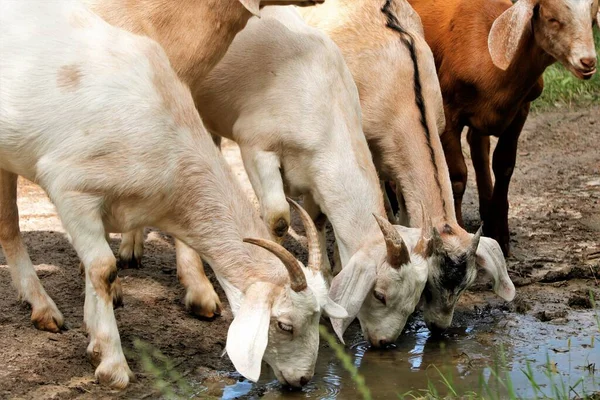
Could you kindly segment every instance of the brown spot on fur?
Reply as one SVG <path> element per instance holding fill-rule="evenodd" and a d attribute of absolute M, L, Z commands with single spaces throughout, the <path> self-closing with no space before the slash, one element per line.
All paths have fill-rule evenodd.
<path fill-rule="evenodd" d="M 449 224 L 445 224 L 442 230 L 442 233 L 445 234 L 452 235 L 454 232 L 452 228 Z"/>
<path fill-rule="evenodd" d="M 60 67 L 57 73 L 57 86 L 68 91 L 72 91 L 76 90 L 79 86 L 83 75 L 78 65 L 76 64 L 71 64 Z"/>
<path fill-rule="evenodd" d="M 98 297 L 104 301 L 111 304 L 113 303 L 113 294 L 119 289 L 113 287 L 117 274 L 116 261 L 114 257 L 104 257 L 106 258 L 101 258 L 94 261 L 89 270 L 89 276 Z"/>

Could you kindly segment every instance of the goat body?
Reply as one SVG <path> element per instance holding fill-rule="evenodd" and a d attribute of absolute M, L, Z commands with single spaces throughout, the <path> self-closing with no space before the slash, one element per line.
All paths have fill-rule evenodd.
<path fill-rule="evenodd" d="M 155 41 L 114 28 L 76 1 L 26 0 L 4 3 L 0 15 L 0 186 L 0 241 L 11 269 L 14 284 L 22 298 L 32 305 L 32 318 L 38 328 L 56 331 L 63 325 L 63 317 L 38 280 L 19 233 L 16 200 L 17 174 L 39 184 L 49 194 L 84 266 L 86 279 L 84 319 L 90 338 L 88 353 L 97 365 L 96 374 L 100 381 L 122 389 L 133 378 L 122 351 L 112 303 L 118 290 L 116 261 L 105 237 L 106 232 L 121 232 L 152 225 L 165 230 L 198 252 L 210 263 L 226 292 L 235 317 L 228 334 L 227 350 L 237 369 L 250 379 L 258 379 L 262 358 L 272 365 L 278 377 L 297 387 L 312 377 L 318 346 L 318 322 L 322 309 L 339 318 L 347 314 L 327 297 L 327 286 L 316 265 L 305 271 L 291 255 L 276 254 L 284 264 L 267 251 L 241 242 L 247 236 L 264 247 L 269 233 L 202 124 L 187 87 L 178 79 L 161 47 Z M 277 329 L 283 323 L 289 330 Z"/>
<path fill-rule="evenodd" d="M 467 180 L 467 170 L 460 143 L 463 127 L 469 127 L 468 137 L 477 180 L 480 210 L 484 234 L 498 240 L 505 254 L 509 254 L 508 203 L 508 188 L 515 164 L 518 139 L 530 109 L 530 103 L 542 94 L 543 86 L 542 74 L 547 67 L 558 60 L 579 78 L 589 79 L 595 71 L 596 58 L 591 27 L 598 8 L 598 0 L 519 0 L 514 6 L 509 0 L 408 0 L 422 18 L 426 39 L 433 52 L 443 96 L 446 125 L 441 137 L 450 173 L 458 222 L 463 225 L 461 206 Z M 490 172 L 490 134 L 499 137 L 493 159 L 494 185 Z"/>
<path fill-rule="evenodd" d="M 514 287 L 508 276 L 504 260 L 488 252 L 498 244 L 494 242 L 478 247 L 479 236 L 470 235 L 458 225 L 452 205 L 452 190 L 442 146 L 438 133 L 445 126 L 441 92 L 431 51 L 426 43 L 419 17 L 405 0 L 328 0 L 325 4 L 304 11 L 303 15 L 309 23 L 324 30 L 340 47 L 357 84 L 363 113 L 363 128 L 381 178 L 395 182 L 399 202 L 403 209 L 404 223 L 425 229 L 428 219 L 432 220 L 439 240 L 433 240 L 426 254 L 430 257 L 429 278 L 426 288 L 424 317 L 429 326 L 445 328 L 451 323 L 455 303 L 462 292 L 474 281 L 478 267 L 496 276 L 495 290 L 501 296 L 509 300 L 514 296 Z"/>
<path fill-rule="evenodd" d="M 294 195 L 303 195 L 304 204 L 313 220 L 323 220 L 323 214 L 331 221 L 339 251 L 340 259 L 336 266 L 344 268 L 332 281 L 332 298 L 348 309 L 349 317 L 346 321 L 333 321 L 336 332 L 341 336 L 346 326 L 358 315 L 366 339 L 376 346 L 393 342 L 401 332 L 409 315 L 413 312 L 425 284 L 427 267 L 425 258 L 418 254 L 412 254 L 401 263 L 390 263 L 385 239 L 374 215 L 385 214 L 379 180 L 362 129 L 360 104 L 357 90 L 352 77 L 337 46 L 323 32 L 308 26 L 293 9 L 264 8 L 261 19 L 252 20 L 236 38 L 224 58 L 207 77 L 194 96 L 203 119 L 211 133 L 227 137 L 239 143 L 245 167 L 260 202 L 264 220 L 272 227 L 280 220 L 289 221 L 289 207 L 285 199 L 285 190 Z M 400 230 L 400 243 L 406 241 L 406 252 L 415 248 L 420 236 L 420 229 Z M 320 223 L 321 251 L 326 255 L 325 224 Z M 383 302 L 372 295 L 375 290 L 384 298 Z"/>
<path fill-rule="evenodd" d="M 258 15 L 260 7 L 265 4 L 285 5 L 292 4 L 304 6 L 322 2 L 322 0 L 184 0 L 177 1 L 163 0 L 83 0 L 99 15 L 112 25 L 152 38 L 160 44 L 166 52 L 173 67 L 182 81 L 191 88 L 193 93 L 197 93 L 197 88 L 207 74 L 221 59 L 237 33 L 242 30 L 253 14 Z M 178 276 L 186 288 L 185 303 L 187 309 L 202 317 L 211 318 L 220 313 L 221 303 L 210 282 L 204 275 L 201 262 L 196 253 L 181 243 L 176 242 L 178 265 Z M 137 268 L 141 265 L 143 250 L 143 230 L 123 234 L 123 238 L 119 251 L 119 262 L 121 266 Z M 279 231 L 287 232 L 287 226 L 282 226 Z"/>

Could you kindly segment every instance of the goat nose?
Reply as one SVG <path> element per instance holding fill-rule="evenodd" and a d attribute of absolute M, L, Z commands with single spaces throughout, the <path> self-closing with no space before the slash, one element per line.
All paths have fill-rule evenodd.
<path fill-rule="evenodd" d="M 589 69 L 593 69 L 596 65 L 596 58 L 592 57 L 585 57 L 587 58 L 582 58 L 580 59 L 580 63 L 585 67 Z"/>
<path fill-rule="evenodd" d="M 309 382 L 311 378 L 307 376 L 304 376 L 300 378 L 300 385 L 303 386 L 307 385 Z"/>

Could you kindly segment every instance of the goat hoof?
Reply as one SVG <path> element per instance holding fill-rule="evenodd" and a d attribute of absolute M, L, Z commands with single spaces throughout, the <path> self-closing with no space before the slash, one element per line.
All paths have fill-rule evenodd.
<path fill-rule="evenodd" d="M 95 376 L 100 384 L 108 386 L 112 388 L 121 390 L 126 388 L 130 382 L 135 382 L 136 380 L 135 376 L 128 366 L 126 361 L 123 359 L 114 361 L 106 360 L 102 361 L 98 366 L 95 372 Z"/>
<path fill-rule="evenodd" d="M 117 277 L 113 283 L 111 287 L 111 293 L 113 304 L 113 308 L 116 309 L 122 307 L 123 307 L 124 303 L 123 302 L 123 295 L 121 281 L 119 277 Z"/>
<path fill-rule="evenodd" d="M 186 310 L 193 315 L 201 319 L 212 320 L 220 316 L 221 314 L 221 303 L 219 298 L 212 287 L 209 289 L 194 293 L 190 291 L 186 292 L 185 303 Z"/>
<path fill-rule="evenodd" d="M 272 230 L 275 237 L 279 238 L 283 238 L 288 231 L 289 227 L 289 225 L 285 219 L 281 218 L 276 221 L 276 222 L 273 226 Z"/>
<path fill-rule="evenodd" d="M 142 262 L 135 257 L 133 257 L 129 259 L 125 259 L 120 257 L 117 262 L 117 265 L 118 269 L 122 270 L 127 269 L 138 269 L 142 268 Z"/>
<path fill-rule="evenodd" d="M 64 325 L 64 317 L 56 307 L 52 305 L 47 305 L 40 308 L 34 308 L 31 315 L 31 319 L 36 329 L 50 332 L 57 333 L 61 331 Z"/>

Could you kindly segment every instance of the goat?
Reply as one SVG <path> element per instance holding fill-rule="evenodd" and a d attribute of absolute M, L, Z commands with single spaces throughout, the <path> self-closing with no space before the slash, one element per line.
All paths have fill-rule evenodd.
<path fill-rule="evenodd" d="M 133 2 L 126 0 L 83 0 L 96 13 L 112 25 L 152 38 L 160 44 L 165 50 L 174 69 L 182 81 L 190 87 L 193 91 L 206 75 L 222 58 L 235 35 L 242 30 L 252 15 L 258 15 L 260 7 L 267 5 L 292 5 L 306 6 L 324 2 L 324 0 L 183 0 L 174 1 L 154 0 L 141 0 Z M 195 277 L 191 268 L 203 268 L 197 254 L 176 240 L 177 257 L 180 261 L 178 265 L 178 275 L 186 290 L 184 302 L 188 310 L 201 317 L 210 318 L 220 314 L 221 303 L 209 280 L 205 278 L 204 271 Z M 143 230 L 123 234 L 122 242 L 119 251 L 119 267 L 139 268 L 143 254 Z M 279 223 L 277 233 L 281 236 L 287 232 L 287 225 Z"/>
<path fill-rule="evenodd" d="M 455 305 L 462 292 L 475 281 L 478 268 L 487 271 L 494 279 L 494 290 L 502 299 L 511 300 L 514 296 L 514 286 L 509 278 L 503 257 L 498 257 L 499 248 L 496 242 L 487 238 L 480 238 L 481 232 L 471 235 L 458 225 L 453 208 L 450 180 L 438 132 L 444 125 L 442 99 L 432 54 L 423 37 L 423 30 L 418 16 L 405 0 L 328 0 L 325 4 L 304 11 L 303 15 L 309 23 L 324 30 L 341 49 L 357 84 L 363 113 L 363 128 L 381 178 L 395 183 L 405 223 L 428 231 L 424 225 L 428 220 L 423 214 L 429 215 L 433 221 L 433 235 L 427 247 L 416 249 L 431 259 L 428 280 L 423 295 L 425 320 L 430 329 L 446 329 L 451 323 Z"/>
<path fill-rule="evenodd" d="M 265 8 L 260 20 L 255 19 L 236 37 L 224 58 L 206 78 L 194 96 L 204 122 L 210 132 L 236 141 L 239 145 L 246 170 L 259 200 L 265 222 L 284 218 L 289 221 L 289 207 L 285 199 L 286 193 L 297 196 L 302 195 L 306 209 L 319 226 L 322 251 L 326 253 L 325 230 L 325 215 L 332 223 L 340 258 L 335 267 L 343 269 L 333 280 L 329 295 L 349 312 L 348 319 L 331 321 L 341 339 L 345 328 L 358 316 L 365 338 L 378 347 L 395 341 L 418 302 L 427 278 L 427 258 L 417 253 L 409 254 L 421 237 L 420 229 L 396 229 L 383 217 L 385 213 L 379 181 L 362 128 L 360 104 L 355 83 L 337 46 L 323 33 L 307 25 L 294 9 Z"/>
<path fill-rule="evenodd" d="M 306 269 L 279 244 L 269 241 L 269 231 L 239 185 L 201 121 L 187 87 L 178 79 L 161 47 L 154 41 L 111 26 L 77 1 L 27 0 L 3 3 L 0 18 L 0 208 L 0 240 L 13 276 L 13 283 L 24 300 L 31 304 L 33 321 L 39 328 L 55 331 L 62 327 L 63 317 L 40 283 L 19 233 L 16 184 L 18 174 L 40 185 L 51 199 L 86 271 L 84 320 L 90 339 L 87 351 L 97 368 L 95 373 L 100 382 L 123 389 L 133 377 L 122 350 L 112 303 L 112 294 L 117 274 L 116 262 L 104 233 L 129 231 L 148 225 L 163 229 L 195 250 L 211 265 L 225 291 L 235 317 L 228 331 L 226 349 L 237 370 L 251 381 L 259 378 L 262 358 L 271 365 L 280 381 L 296 387 L 305 384 L 313 376 L 319 341 L 318 326 L 321 313 L 340 319 L 348 314 L 328 297 L 326 282 L 320 271 L 321 256 L 316 229 L 308 216 L 297 204 L 307 231 L 310 259 Z"/>
<path fill-rule="evenodd" d="M 450 173 L 458 222 L 463 225 L 461 206 L 467 182 L 467 169 L 461 147 L 461 137 L 464 126 L 469 127 L 468 136 L 479 195 L 479 207 L 484 234 L 498 241 L 505 255 L 510 253 L 510 239 L 508 223 L 508 189 L 515 165 L 518 139 L 529 112 L 531 102 L 541 95 L 543 88 L 542 73 L 550 65 L 558 60 L 578 78 L 590 79 L 596 70 L 596 56 L 592 31 L 593 20 L 598 11 L 598 0 L 519 0 L 513 5 L 509 0 L 409 0 L 423 20 L 426 39 L 433 51 L 444 101 L 446 125 L 441 137 Z M 499 137 L 493 158 L 494 185 L 490 172 L 490 134 Z"/>

